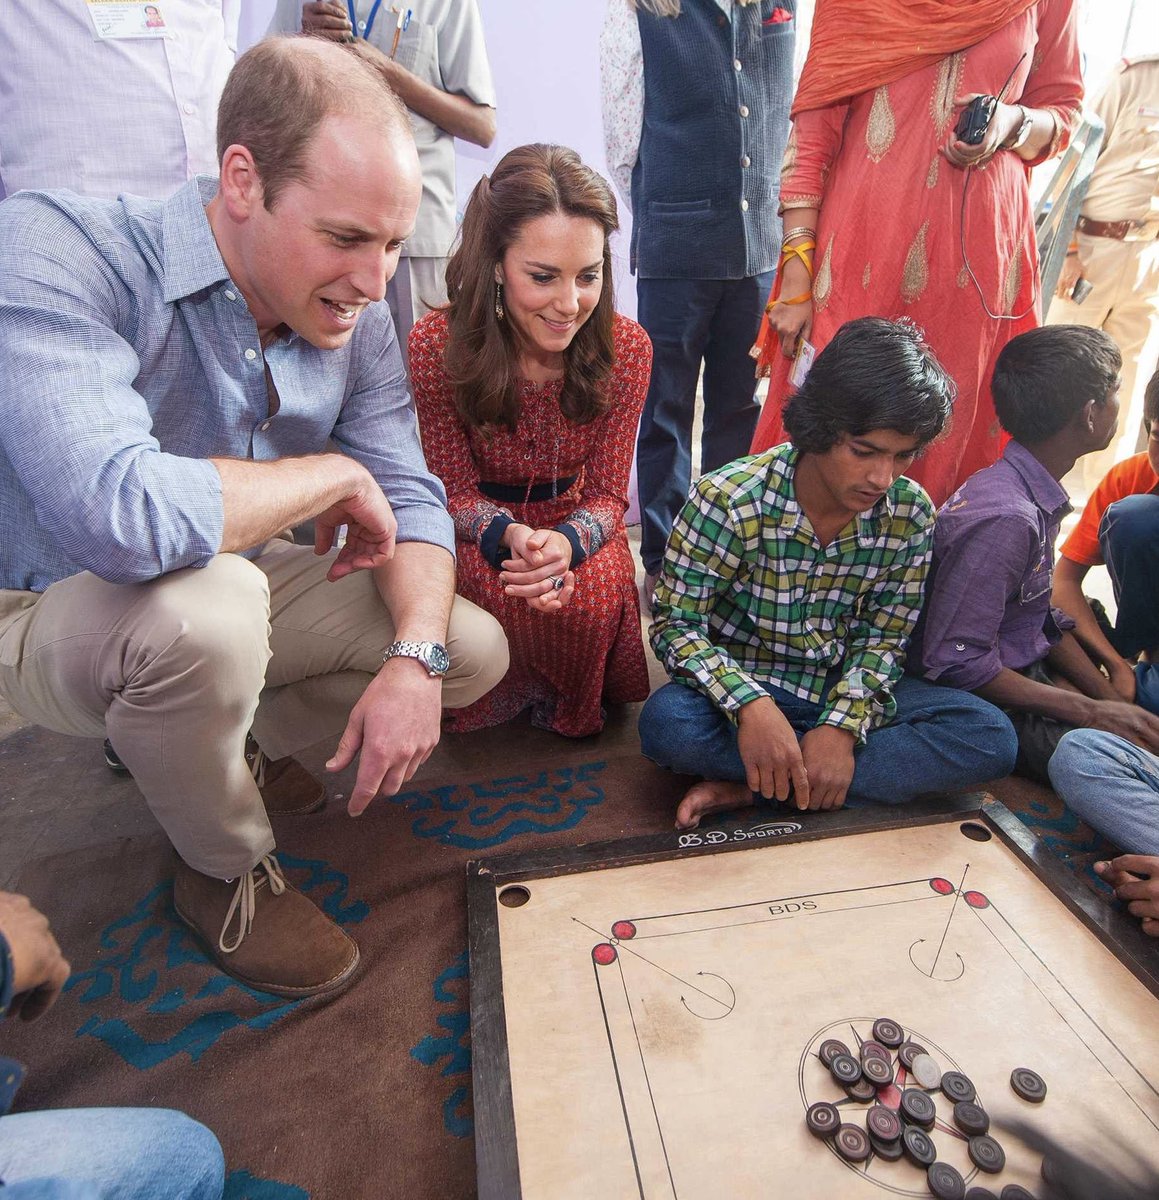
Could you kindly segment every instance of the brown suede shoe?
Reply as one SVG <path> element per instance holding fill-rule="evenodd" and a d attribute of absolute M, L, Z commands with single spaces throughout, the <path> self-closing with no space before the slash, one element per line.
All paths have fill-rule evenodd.
<path fill-rule="evenodd" d="M 274 855 L 267 855 L 250 871 L 238 879 L 225 881 L 201 874 L 179 859 L 174 882 L 174 905 L 179 916 L 197 934 L 220 969 L 253 989 L 293 998 L 331 994 L 345 989 L 352 981 L 359 962 L 358 945 L 308 899 L 285 881 Z"/>
<path fill-rule="evenodd" d="M 316 811 L 324 805 L 326 798 L 325 786 L 292 757 L 270 760 L 251 737 L 247 737 L 245 756 L 259 788 L 267 814 L 272 816 L 305 815 Z"/>

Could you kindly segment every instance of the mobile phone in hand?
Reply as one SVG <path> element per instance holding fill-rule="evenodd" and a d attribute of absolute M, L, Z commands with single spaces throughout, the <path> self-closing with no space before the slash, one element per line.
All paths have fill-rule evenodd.
<path fill-rule="evenodd" d="M 1070 292 L 1070 299 L 1077 304 L 1082 304 L 1089 295 L 1093 288 L 1091 282 L 1084 276 L 1080 275 Z"/>

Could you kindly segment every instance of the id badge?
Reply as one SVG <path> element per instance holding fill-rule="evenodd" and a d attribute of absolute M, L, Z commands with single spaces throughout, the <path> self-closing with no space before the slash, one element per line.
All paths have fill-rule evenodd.
<path fill-rule="evenodd" d="M 145 2 L 141 0 L 84 0 L 97 37 L 103 40 L 144 39 L 169 38 L 169 30 L 164 17 L 161 3 Z"/>
<path fill-rule="evenodd" d="M 817 351 L 812 344 L 802 337 L 799 342 L 789 374 L 789 383 L 795 388 L 799 388 L 804 382 L 816 356 Z"/>

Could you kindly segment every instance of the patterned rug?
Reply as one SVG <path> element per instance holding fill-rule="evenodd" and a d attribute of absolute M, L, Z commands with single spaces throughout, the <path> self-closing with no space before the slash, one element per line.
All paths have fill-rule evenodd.
<path fill-rule="evenodd" d="M 352 989 L 329 1003 L 283 1000 L 249 990 L 215 971 L 171 910 L 171 852 L 160 834 L 42 860 L 26 871 L 20 888 L 48 913 L 75 971 L 63 998 L 41 1023 L 6 1025 L 4 1047 L 31 1067 L 18 1108 L 120 1104 L 180 1107 L 213 1128 L 226 1148 L 228 1200 L 327 1200 L 470 1197 L 474 1192 L 464 865 L 471 857 L 656 833 L 668 829 L 683 783 L 636 756 L 602 761 L 590 744 L 564 747 L 557 764 L 495 779 L 450 778 L 377 804 L 356 822 L 333 800 L 321 815 L 281 821 L 276 830 L 285 874 L 355 936 L 362 949 L 362 973 Z M 994 791 L 1079 874 L 1101 890 L 1088 865 L 1108 851 L 1045 788 L 1004 780 Z"/>

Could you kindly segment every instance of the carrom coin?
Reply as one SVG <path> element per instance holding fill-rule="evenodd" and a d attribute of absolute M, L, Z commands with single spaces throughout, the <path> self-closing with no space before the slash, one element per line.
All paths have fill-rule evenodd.
<path fill-rule="evenodd" d="M 869 1057 L 876 1057 L 884 1060 L 888 1062 L 892 1062 L 892 1056 L 890 1051 L 886 1046 L 879 1042 L 872 1040 L 866 1040 L 861 1044 L 860 1051 L 860 1057 L 863 1062 Z"/>
<path fill-rule="evenodd" d="M 976 1098 L 976 1090 L 971 1080 L 961 1072 L 949 1071 L 942 1075 L 940 1084 L 942 1092 L 954 1103 L 963 1102 L 973 1102 Z"/>
<path fill-rule="evenodd" d="M 942 1071 L 937 1062 L 927 1052 L 914 1056 L 909 1069 L 912 1076 L 921 1088 L 929 1090 L 939 1087 L 942 1077 Z"/>
<path fill-rule="evenodd" d="M 936 1107 L 934 1101 L 923 1091 L 916 1089 L 906 1089 L 902 1092 L 900 1104 L 901 1116 L 912 1125 L 920 1126 L 925 1129 L 932 1128 L 936 1114 Z"/>
<path fill-rule="evenodd" d="M 902 1139 L 903 1151 L 908 1159 L 916 1165 L 928 1168 L 936 1159 L 936 1149 L 933 1142 L 925 1132 L 914 1126 L 908 1126 L 903 1130 Z"/>
<path fill-rule="evenodd" d="M 908 1072 L 912 1069 L 914 1058 L 919 1055 L 928 1053 L 925 1047 L 913 1041 L 907 1041 L 902 1044 L 898 1050 L 898 1059 Z"/>
<path fill-rule="evenodd" d="M 865 1078 L 861 1078 L 854 1083 L 845 1086 L 845 1091 L 849 1098 L 859 1102 L 868 1102 L 874 1100 L 877 1096 L 877 1091 L 874 1085 Z"/>
<path fill-rule="evenodd" d="M 902 1135 L 902 1122 L 896 1113 L 892 1110 L 879 1105 L 875 1105 L 866 1112 L 866 1127 L 871 1137 L 887 1142 L 896 1142 Z"/>
<path fill-rule="evenodd" d="M 819 1102 L 811 1105 L 806 1112 L 806 1123 L 809 1131 L 819 1138 L 827 1138 L 834 1134 L 841 1125 L 841 1115 L 836 1106 L 828 1102 Z"/>
<path fill-rule="evenodd" d="M 1037 1200 L 1032 1193 L 1018 1184 L 1008 1184 L 1003 1187 L 998 1200 Z"/>
<path fill-rule="evenodd" d="M 899 1160 L 903 1154 L 903 1148 L 900 1139 L 890 1142 L 882 1141 L 871 1134 L 869 1136 L 872 1149 L 876 1156 L 887 1162 L 893 1162 Z"/>
<path fill-rule="evenodd" d="M 868 1134 L 857 1126 L 850 1124 L 842 1124 L 837 1131 L 834 1139 L 834 1143 L 840 1155 L 849 1162 L 861 1162 L 868 1158 L 871 1152 L 871 1147 Z"/>
<path fill-rule="evenodd" d="M 955 1123 L 961 1131 L 970 1136 L 977 1136 L 987 1134 L 990 1124 L 989 1116 L 983 1108 L 974 1102 L 963 1101 L 954 1104 L 953 1115 Z"/>
<path fill-rule="evenodd" d="M 874 1039 L 888 1047 L 893 1048 L 899 1047 L 904 1039 L 904 1031 L 898 1023 L 888 1018 L 880 1018 L 874 1022 L 872 1029 Z"/>
<path fill-rule="evenodd" d="M 1047 1095 L 1047 1086 L 1043 1079 L 1031 1069 L 1022 1067 L 1014 1069 L 1010 1078 L 1011 1088 L 1023 1099 L 1032 1103 L 1041 1103 Z"/>
<path fill-rule="evenodd" d="M 835 1057 L 842 1054 L 849 1055 L 849 1047 L 837 1039 L 827 1039 L 822 1041 L 818 1051 L 818 1056 L 825 1066 L 829 1067 Z"/>
<path fill-rule="evenodd" d="M 829 1062 L 829 1069 L 834 1079 L 839 1083 L 849 1085 L 858 1081 L 862 1075 L 862 1065 L 849 1054 L 839 1053 Z"/>
<path fill-rule="evenodd" d="M 971 1161 L 981 1170 L 990 1174 L 1000 1173 L 1004 1169 L 1006 1162 L 1006 1156 L 1000 1144 L 993 1138 L 987 1135 L 979 1135 L 970 1138 L 968 1144 L 968 1151 Z"/>
<path fill-rule="evenodd" d="M 944 1162 L 936 1161 L 927 1169 L 927 1181 L 930 1192 L 941 1200 L 964 1200 L 965 1186 L 962 1175 L 951 1165 Z"/>
<path fill-rule="evenodd" d="M 984 1187 L 976 1186 L 969 1189 L 966 1193 L 965 1200 L 1000 1200 L 991 1190 Z"/>
<path fill-rule="evenodd" d="M 861 1066 L 862 1073 L 867 1080 L 876 1087 L 884 1087 L 893 1081 L 893 1069 L 891 1063 L 875 1056 L 869 1056 L 863 1059 Z"/>

